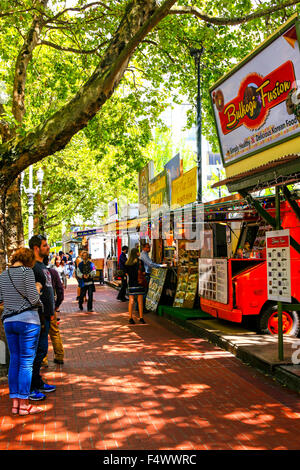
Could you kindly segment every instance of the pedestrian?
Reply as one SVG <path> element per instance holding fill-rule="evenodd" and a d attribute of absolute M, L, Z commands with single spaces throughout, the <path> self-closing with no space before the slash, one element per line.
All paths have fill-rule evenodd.
<path fill-rule="evenodd" d="M 30 399 L 35 401 L 44 400 L 47 396 L 43 393 L 54 392 L 57 388 L 54 386 L 44 382 L 40 374 L 41 363 L 48 352 L 48 337 L 51 318 L 54 317 L 54 294 L 50 272 L 43 262 L 45 256 L 49 256 L 49 246 L 46 237 L 42 235 L 34 235 L 29 241 L 29 247 L 33 250 L 36 262 L 33 268 L 36 282 L 39 282 L 42 286 L 41 295 L 41 299 L 43 306 L 43 311 L 40 310 L 40 314 L 43 318 L 43 324 L 40 335 L 35 359 L 33 365 L 33 370 L 31 388 Z"/>
<path fill-rule="evenodd" d="M 82 261 L 78 265 L 77 271 L 77 275 L 79 279 L 80 285 L 79 307 L 80 310 L 83 310 L 83 301 L 86 294 L 88 294 L 87 309 L 88 312 L 91 312 L 93 308 L 93 292 L 95 292 L 94 278 L 96 274 L 96 268 L 94 264 L 89 259 L 89 255 L 87 251 L 83 250 L 82 253 Z"/>
<path fill-rule="evenodd" d="M 59 318 L 57 318 L 58 310 L 60 306 L 64 299 L 64 287 L 61 280 L 60 276 L 57 270 L 52 267 L 49 263 L 48 257 L 44 257 L 44 263 L 48 268 L 51 275 L 52 284 L 54 292 L 55 305 L 54 312 L 54 317 L 51 318 L 50 322 L 49 335 L 52 343 L 54 354 L 54 363 L 60 364 L 64 364 L 64 350 L 60 333 L 58 325 Z M 48 355 L 46 355 L 42 363 L 43 367 L 48 367 Z"/>
<path fill-rule="evenodd" d="M 63 251 L 59 251 L 59 256 L 64 263 L 68 262 L 67 261 L 67 258 Z"/>
<path fill-rule="evenodd" d="M 152 261 L 150 258 L 148 253 L 150 252 L 151 248 L 149 243 L 145 243 L 142 248 L 141 259 L 143 261 L 145 268 L 145 275 L 147 283 L 147 286 L 145 290 L 144 299 L 143 297 L 144 306 L 144 308 L 150 280 L 152 268 L 160 268 L 165 267 L 168 265 L 166 264 L 158 264 Z"/>
<path fill-rule="evenodd" d="M 143 261 L 139 257 L 139 249 L 133 248 L 130 252 L 129 257 L 125 264 L 125 271 L 127 274 L 129 279 L 128 282 L 129 304 L 129 324 L 135 324 L 133 317 L 133 309 L 135 298 L 137 298 L 138 305 L 139 309 L 139 319 L 140 323 L 145 323 L 143 316 L 143 296 L 145 292 L 146 283 L 145 276 L 145 269 Z"/>
<path fill-rule="evenodd" d="M 67 258 L 66 266 L 67 264 L 67 273 L 69 277 L 70 280 L 73 276 L 75 268 L 73 258 L 73 252 L 72 248 L 66 256 Z"/>
<path fill-rule="evenodd" d="M 126 298 L 127 282 L 127 276 L 125 272 L 125 264 L 127 260 L 128 246 L 123 246 L 122 249 L 119 259 L 119 274 L 121 278 L 121 287 L 119 292 L 117 296 L 117 300 L 124 302 L 129 300 L 130 299 Z"/>
<path fill-rule="evenodd" d="M 40 413 L 43 409 L 29 404 L 28 400 L 30 393 L 33 370 L 33 365 L 36 354 L 41 328 L 41 324 L 38 312 L 38 308 L 42 306 L 39 294 L 41 284 L 36 285 L 34 273 L 32 269 L 34 265 L 35 260 L 33 251 L 27 248 L 20 248 L 13 253 L 11 261 L 11 266 L 0 275 L 0 302 L 4 304 L 2 319 L 7 340 L 10 356 L 8 379 L 10 398 L 12 398 L 12 415 L 26 415 Z"/>
<path fill-rule="evenodd" d="M 54 268 L 58 273 L 60 277 L 62 283 L 65 289 L 66 289 L 67 285 L 67 280 L 66 276 L 65 269 L 63 262 L 60 256 L 57 256 L 55 260 L 54 267 Z"/>

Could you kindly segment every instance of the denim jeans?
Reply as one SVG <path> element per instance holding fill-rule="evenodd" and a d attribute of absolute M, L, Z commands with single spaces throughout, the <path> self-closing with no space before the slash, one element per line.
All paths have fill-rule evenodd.
<path fill-rule="evenodd" d="M 43 381 L 40 374 L 40 369 L 44 358 L 48 352 L 48 337 L 50 325 L 50 318 L 45 318 L 45 324 L 41 331 L 39 338 L 36 354 L 33 365 L 33 369 L 31 387 L 31 391 L 41 388 L 44 382 Z"/>
<path fill-rule="evenodd" d="M 16 398 L 27 399 L 30 392 L 32 378 L 33 364 L 36 354 L 39 338 L 41 326 L 40 325 L 17 321 L 5 322 L 4 325 L 5 332 L 10 353 L 10 361 L 8 375 L 8 379 L 10 394 L 10 398 Z"/>

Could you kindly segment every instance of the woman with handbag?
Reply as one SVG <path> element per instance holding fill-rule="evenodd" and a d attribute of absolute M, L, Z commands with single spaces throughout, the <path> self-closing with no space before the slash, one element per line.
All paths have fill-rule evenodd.
<path fill-rule="evenodd" d="M 140 323 L 145 323 L 143 316 L 143 296 L 145 292 L 146 283 L 145 274 L 145 269 L 143 261 L 139 259 L 139 248 L 133 248 L 130 253 L 128 259 L 125 264 L 125 271 L 129 279 L 128 283 L 129 305 L 129 324 L 135 324 L 135 321 L 133 319 L 133 309 L 135 298 L 137 297 L 138 304 L 139 310 L 139 319 Z"/>
<path fill-rule="evenodd" d="M 11 266 L 0 275 L 0 303 L 4 304 L 2 319 L 7 340 L 10 356 L 10 361 L 8 375 L 8 379 L 10 395 L 12 399 L 12 414 L 21 416 L 34 414 L 42 412 L 43 409 L 35 406 L 29 405 L 28 401 L 31 385 L 33 364 L 36 353 L 41 328 L 41 324 L 37 308 L 42 306 L 39 295 L 39 291 L 42 286 L 35 282 L 35 277 L 32 269 L 35 260 L 33 251 L 27 248 L 20 248 L 12 255 Z"/>

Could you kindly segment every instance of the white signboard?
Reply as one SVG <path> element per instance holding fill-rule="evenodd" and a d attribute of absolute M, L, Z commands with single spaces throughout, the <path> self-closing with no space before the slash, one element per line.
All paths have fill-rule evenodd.
<path fill-rule="evenodd" d="M 199 295 L 205 299 L 216 301 L 227 305 L 228 299 L 228 282 L 227 263 L 227 259 L 221 258 L 199 258 Z"/>
<path fill-rule="evenodd" d="M 266 232 L 267 260 L 267 271 L 268 293 L 268 299 L 270 300 L 286 302 L 291 302 L 291 283 L 290 260 L 290 235 L 289 230 L 280 230 L 276 231 L 272 231 Z"/>
<path fill-rule="evenodd" d="M 231 164 L 240 159 L 261 151 L 270 146 L 300 135 L 300 52 L 295 23 L 282 31 L 280 36 L 275 38 L 228 77 L 218 83 L 211 91 L 211 95 L 224 166 Z"/>

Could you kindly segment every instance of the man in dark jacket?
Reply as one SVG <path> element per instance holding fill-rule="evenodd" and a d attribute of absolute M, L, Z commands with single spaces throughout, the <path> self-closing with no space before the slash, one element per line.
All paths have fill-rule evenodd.
<path fill-rule="evenodd" d="M 29 241 L 29 246 L 34 252 L 36 262 L 33 269 L 36 282 L 38 282 L 42 285 L 41 296 L 41 301 L 43 305 L 43 312 L 39 312 L 43 317 L 43 323 L 39 339 L 36 355 L 33 366 L 33 372 L 32 377 L 30 399 L 36 401 L 43 400 L 47 397 L 44 393 L 52 392 L 56 390 L 56 386 L 47 384 L 43 381 L 40 372 L 42 362 L 48 351 L 48 336 L 51 318 L 54 317 L 54 294 L 50 272 L 43 262 L 45 256 L 48 256 L 50 248 L 45 237 L 42 235 L 34 235 Z"/>
<path fill-rule="evenodd" d="M 121 274 L 121 282 L 122 282 L 120 290 L 117 296 L 117 300 L 119 300 L 123 302 L 129 300 L 126 297 L 127 281 L 127 277 L 125 271 L 125 264 L 127 260 L 128 246 L 122 246 L 122 251 L 119 258 L 119 270 L 123 272 L 123 274 Z"/>
<path fill-rule="evenodd" d="M 93 307 L 93 293 L 95 290 L 94 282 L 94 278 L 96 274 L 96 268 L 94 264 L 89 259 L 89 255 L 87 251 L 83 250 L 82 253 L 82 261 L 78 264 L 77 273 L 77 277 L 79 278 L 80 292 L 79 300 L 78 301 L 80 310 L 83 310 L 83 300 L 87 292 L 88 295 L 87 311 L 92 313 Z"/>
<path fill-rule="evenodd" d="M 49 266 L 49 261 L 48 257 L 44 257 L 44 262 L 48 269 L 51 275 L 53 289 L 54 291 L 55 304 L 54 317 L 51 318 L 50 322 L 49 335 L 52 343 L 54 354 L 54 362 L 58 364 L 64 364 L 64 350 L 58 324 L 57 314 L 59 306 L 60 306 L 64 299 L 64 287 L 61 281 L 59 273 L 54 269 Z M 48 367 L 48 358 L 46 355 L 42 363 L 43 367 Z"/>

